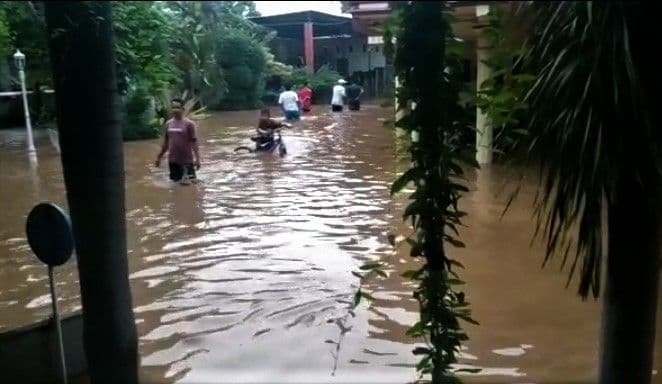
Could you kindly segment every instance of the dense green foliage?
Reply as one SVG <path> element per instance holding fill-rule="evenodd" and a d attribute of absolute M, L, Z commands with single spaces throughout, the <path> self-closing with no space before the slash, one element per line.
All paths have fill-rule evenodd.
<path fill-rule="evenodd" d="M 123 119 L 123 134 L 124 140 L 134 140 L 158 136 L 161 127 L 156 122 L 156 116 L 152 99 L 149 96 L 148 90 L 143 85 L 130 90 L 123 96 L 125 108 Z"/>
<path fill-rule="evenodd" d="M 52 84 L 50 68 L 50 62 L 45 31 L 45 25 L 43 4 L 41 2 L 25 1 L 5 1 L 0 3 L 0 8 L 5 14 L 5 21 L 8 28 L 11 41 L 11 45 L 3 58 L 5 63 L 10 59 L 15 49 L 18 49 L 26 55 L 26 72 L 29 74 L 27 80 L 30 85 L 38 82 L 42 84 Z"/>
<path fill-rule="evenodd" d="M 522 136 L 528 134 L 523 124 L 527 117 L 528 105 L 525 99 L 526 94 L 536 79 L 535 75 L 522 72 L 521 63 L 524 48 L 514 26 L 520 25 L 521 19 L 510 10 L 504 10 L 496 6 L 490 6 L 489 24 L 480 31 L 488 46 L 488 59 L 483 63 L 490 68 L 490 77 L 480 85 L 480 89 L 475 98 L 476 105 L 486 114 L 488 122 L 494 129 L 493 150 L 498 155 L 513 153 Z"/>
<path fill-rule="evenodd" d="M 139 86 L 145 88 L 150 95 L 155 95 L 170 88 L 177 78 L 179 74 L 173 63 L 173 54 L 170 48 L 170 40 L 175 34 L 176 19 L 173 15 L 164 11 L 159 3 L 150 1 L 131 1 L 129 2 L 114 2 L 113 7 L 114 27 L 116 38 L 116 52 L 118 64 L 118 76 L 120 83 L 120 93 L 128 92 L 130 88 Z"/>
<path fill-rule="evenodd" d="M 218 43 L 216 51 L 216 59 L 226 76 L 227 86 L 229 90 L 221 105 L 226 109 L 243 109 L 256 107 L 264 89 L 264 81 L 267 62 L 263 49 L 260 45 L 255 43 L 251 36 L 243 32 L 237 32 L 222 37 Z"/>
<path fill-rule="evenodd" d="M 153 123 L 141 118 L 129 116 L 142 106 L 150 106 L 156 103 L 156 109 L 161 110 L 168 106 L 161 105 L 164 95 L 179 95 L 186 91 L 195 95 L 199 103 L 217 109 L 235 109 L 254 108 L 259 105 L 267 75 L 290 76 L 291 68 L 276 61 L 266 45 L 275 36 L 246 18 L 259 15 L 252 1 L 217 2 L 159 1 L 114 1 L 113 10 L 119 89 L 127 112 L 124 132 L 127 139 L 154 137 Z M 14 48 L 18 48 L 26 54 L 28 82 L 52 83 L 45 31 L 42 2 L 0 2 L 0 51 L 8 61 Z"/>
<path fill-rule="evenodd" d="M 0 8 L 0 57 L 5 58 L 9 57 L 11 53 L 12 45 L 9 23 L 8 23 L 6 10 L 4 8 Z M 0 61 L 0 68 L 4 67 L 8 63 L 4 59 Z"/>

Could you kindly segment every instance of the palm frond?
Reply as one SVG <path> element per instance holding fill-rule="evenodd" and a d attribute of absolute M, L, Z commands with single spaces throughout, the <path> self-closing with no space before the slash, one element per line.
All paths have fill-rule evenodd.
<path fill-rule="evenodd" d="M 636 172 L 636 169 L 623 169 L 627 155 L 624 146 L 627 135 L 650 136 L 643 112 L 640 77 L 632 56 L 630 36 L 624 8 L 629 6 L 623 2 L 607 2 L 601 3 L 564 1 L 560 2 L 527 2 L 523 6 L 533 11 L 535 21 L 534 36 L 529 42 L 524 61 L 530 72 L 539 74 L 524 100 L 530 105 L 529 129 L 534 140 L 529 148 L 540 157 L 541 175 L 540 194 L 536 197 L 537 231 L 546 240 L 547 248 L 545 263 L 557 253 L 563 253 L 564 266 L 571 248 L 575 248 L 574 259 L 570 268 L 570 280 L 576 270 L 580 276 L 579 292 L 584 298 L 591 292 L 597 297 L 600 290 L 600 269 L 603 252 L 603 208 L 613 197 L 614 185 L 622 172 Z"/>

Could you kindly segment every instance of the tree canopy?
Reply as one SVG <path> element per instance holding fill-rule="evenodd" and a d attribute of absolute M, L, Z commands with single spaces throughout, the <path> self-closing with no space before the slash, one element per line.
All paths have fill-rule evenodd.
<path fill-rule="evenodd" d="M 260 102 L 266 78 L 270 76 L 289 77 L 292 68 L 276 61 L 268 46 L 275 34 L 247 19 L 259 15 L 253 1 L 214 2 L 188 1 L 114 1 L 112 5 L 118 76 L 118 88 L 125 103 L 132 102 L 137 104 L 124 109 L 149 108 L 151 102 L 142 98 L 154 100 L 158 104 L 164 95 L 179 95 L 186 91 L 211 108 L 253 108 Z M 2 57 L 0 68 L 11 62 L 11 53 L 17 48 L 26 54 L 28 83 L 51 84 L 50 62 L 48 54 L 43 2 L 23 1 L 0 2 L 0 53 Z M 136 138 L 154 134 L 154 129 L 144 129 Z"/>

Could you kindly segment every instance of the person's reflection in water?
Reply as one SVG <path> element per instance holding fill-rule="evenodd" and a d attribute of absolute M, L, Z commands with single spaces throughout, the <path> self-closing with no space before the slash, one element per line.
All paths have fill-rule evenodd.
<path fill-rule="evenodd" d="M 204 199 L 203 186 L 199 184 L 195 185 L 192 185 L 191 188 L 173 188 L 172 193 L 172 215 L 174 220 L 183 224 L 188 227 L 186 231 L 193 235 L 190 231 L 195 232 L 195 228 L 201 224 L 204 220 L 204 212 L 202 206 L 204 203 Z"/>

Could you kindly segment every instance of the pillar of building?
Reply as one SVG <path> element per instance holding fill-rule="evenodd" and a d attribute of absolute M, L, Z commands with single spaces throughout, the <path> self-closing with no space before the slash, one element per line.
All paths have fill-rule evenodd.
<path fill-rule="evenodd" d="M 306 69 L 310 72 L 314 72 L 314 50 L 313 27 L 313 22 L 309 21 L 304 24 L 304 52 Z"/>
<path fill-rule="evenodd" d="M 479 164 L 483 165 L 492 163 L 493 151 L 493 127 L 490 125 L 486 115 L 479 107 L 476 111 L 476 159 Z M 479 37 L 476 46 L 477 69 L 476 76 L 476 83 L 477 91 L 480 91 L 482 83 L 490 77 L 490 68 L 484 62 L 488 56 L 488 52 L 486 42 L 483 37 Z"/>

